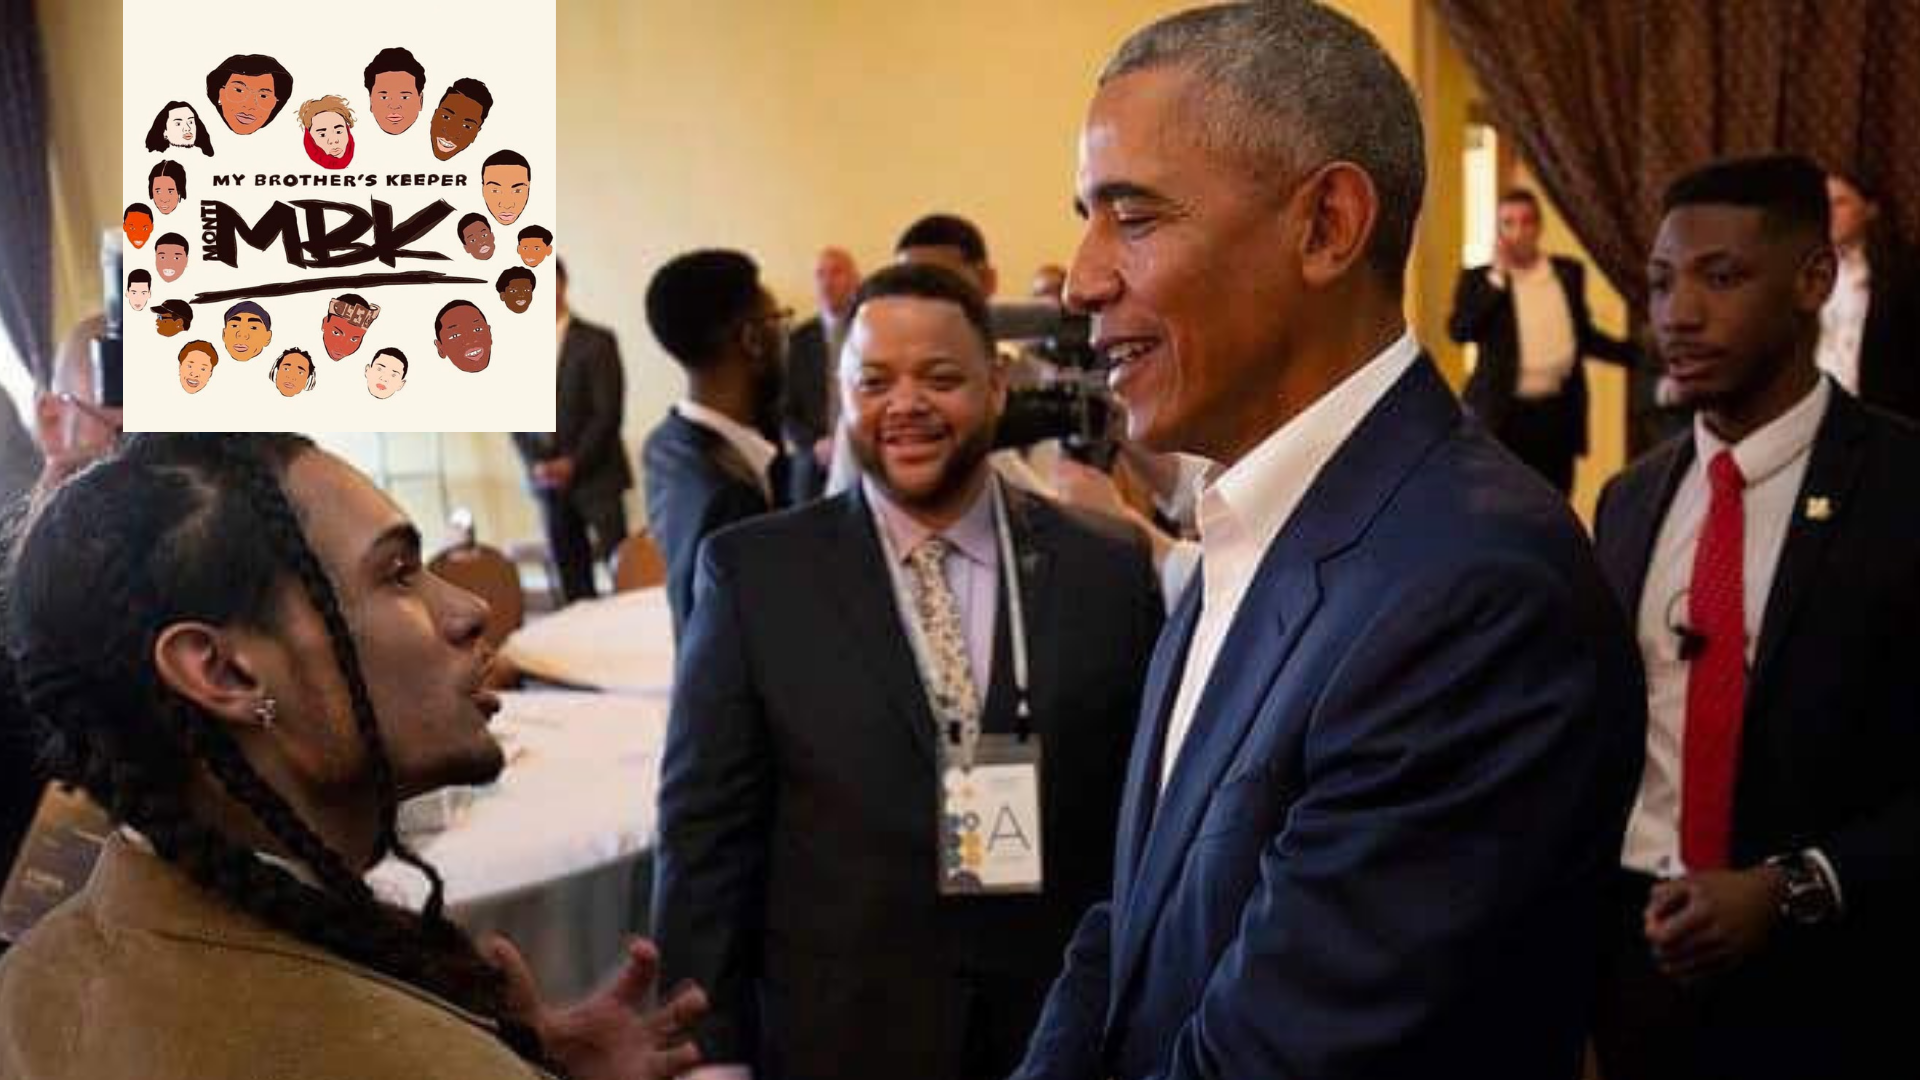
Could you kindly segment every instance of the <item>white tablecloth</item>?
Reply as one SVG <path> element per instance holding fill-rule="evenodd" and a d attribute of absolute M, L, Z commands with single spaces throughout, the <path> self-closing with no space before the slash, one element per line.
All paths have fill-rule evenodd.
<path fill-rule="evenodd" d="M 416 849 L 442 873 L 450 912 L 472 932 L 505 932 L 527 956 L 544 989 L 555 997 L 580 993 L 619 960 L 623 935 L 644 930 L 645 868 L 637 859 L 654 843 L 660 749 L 664 739 L 668 702 L 665 696 L 561 691 L 503 693 L 503 709 L 491 725 L 510 755 L 507 767 L 496 784 L 476 789 L 451 789 L 437 799 L 450 826 L 412 837 Z M 416 908 L 425 897 L 425 880 L 411 868 L 390 860 L 375 868 L 368 878 L 384 897 Z M 409 806 L 409 818 L 423 807 Z"/>
<path fill-rule="evenodd" d="M 529 675 L 552 682 L 592 689 L 666 695 L 671 689 L 674 655 L 670 610 L 664 588 L 650 588 L 570 604 L 557 613 L 533 620 L 508 637 L 501 647 L 501 656 Z"/>

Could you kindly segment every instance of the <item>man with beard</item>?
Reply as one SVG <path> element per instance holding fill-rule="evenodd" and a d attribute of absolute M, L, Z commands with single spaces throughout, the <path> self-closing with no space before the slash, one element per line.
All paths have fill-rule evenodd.
<path fill-rule="evenodd" d="M 943 267 L 899 265 L 877 272 L 858 292 L 840 374 L 844 422 L 864 478 L 846 493 L 720 532 L 704 546 L 663 761 L 654 921 L 666 969 L 707 989 L 715 1012 L 699 1036 L 705 1060 L 784 1079 L 910 1077 L 944 1080 L 1003 1077 L 1019 1058 L 1075 919 L 1109 887 L 1113 835 L 1133 719 L 1162 611 L 1145 543 L 1118 523 L 1071 512 L 1000 481 L 986 458 L 1008 392 L 1005 370 L 994 362 L 985 302 L 971 285 Z"/>
<path fill-rule="evenodd" d="M 701 250 L 677 256 L 656 273 L 646 293 L 647 320 L 657 340 L 685 371 L 689 392 L 648 435 L 642 452 L 648 526 L 668 564 L 668 593 L 677 641 L 693 606 L 696 557 L 702 539 L 724 526 L 767 511 L 777 504 L 774 470 L 779 451 L 768 435 L 777 429 L 788 315 L 759 281 L 757 265 L 745 254 L 726 250 Z"/>

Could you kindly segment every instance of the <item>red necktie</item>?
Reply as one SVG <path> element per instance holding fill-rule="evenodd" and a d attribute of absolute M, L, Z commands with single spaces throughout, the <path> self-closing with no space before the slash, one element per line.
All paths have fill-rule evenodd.
<path fill-rule="evenodd" d="M 1722 450 L 1710 463 L 1711 504 L 1696 544 L 1689 601 L 1689 622 L 1703 643 L 1689 663 L 1683 751 L 1681 857 L 1689 872 L 1728 867 L 1732 816 L 1732 801 L 1739 753 L 1746 680 L 1745 658 L 1743 477 L 1730 450 Z"/>

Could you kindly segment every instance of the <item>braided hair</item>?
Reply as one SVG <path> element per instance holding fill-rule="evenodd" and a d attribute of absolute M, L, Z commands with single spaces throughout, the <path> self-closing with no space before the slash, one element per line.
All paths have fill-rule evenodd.
<path fill-rule="evenodd" d="M 552 1068 L 535 1032 L 506 1010 L 504 977 L 445 914 L 442 879 L 397 835 L 395 781 L 354 640 L 329 576 L 313 551 L 279 478 L 313 443 L 294 435 L 175 435 L 138 435 L 117 454 L 72 479 L 44 503 L 17 542 L 5 605 L 14 681 L 51 777 L 83 788 L 117 820 L 139 829 L 159 854 L 224 901 L 298 938 L 495 1020 L 502 1040 L 529 1062 Z M 225 724 L 162 684 L 153 662 L 154 644 L 165 627 L 187 619 L 270 631 L 290 582 L 320 616 L 344 681 L 378 801 L 379 848 L 422 871 L 431 888 L 419 914 L 381 902 L 355 870 L 253 769 Z M 199 767 L 315 876 L 317 887 L 260 858 L 192 808 L 188 791 Z"/>

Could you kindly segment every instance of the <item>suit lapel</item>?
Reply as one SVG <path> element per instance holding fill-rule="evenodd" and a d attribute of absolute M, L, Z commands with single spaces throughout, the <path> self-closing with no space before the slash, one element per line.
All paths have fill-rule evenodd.
<path fill-rule="evenodd" d="M 1139 965 L 1152 930 L 1181 871 L 1202 816 L 1283 671 L 1287 659 L 1320 604 L 1319 564 L 1354 542 L 1416 464 L 1459 420 L 1458 405 L 1428 358 L 1422 357 L 1369 412 L 1322 470 L 1263 557 L 1229 629 L 1200 698 L 1178 760 L 1149 827 L 1138 871 L 1116 917 L 1116 956 L 1113 1002 L 1117 1004 Z M 1178 670 L 1165 680 L 1177 688 Z"/>
<path fill-rule="evenodd" d="M 1749 703 L 1765 700 L 1765 683 L 1796 612 L 1818 578 L 1825 553 L 1835 531 L 1841 527 L 1863 459 L 1864 412 L 1854 398 L 1835 386 L 1830 393 L 1830 405 L 1815 439 L 1802 488 L 1792 510 L 1792 516 L 1766 604 L 1748 697 Z M 1814 512 L 1814 506 L 1824 506 L 1824 511 Z"/>
<path fill-rule="evenodd" d="M 1617 548 L 1610 544 L 1609 549 L 1622 553 L 1625 561 L 1619 580 L 1624 584 L 1621 603 L 1632 625 L 1636 625 L 1643 592 L 1660 530 L 1672 501 L 1694 458 L 1694 440 L 1690 436 L 1677 439 L 1658 482 L 1660 486 L 1653 501 L 1628 506 L 1624 527 L 1627 531 Z"/>
<path fill-rule="evenodd" d="M 1028 688 L 1035 729 L 1040 731 L 1042 723 L 1051 717 L 1046 709 L 1060 706 L 1058 699 L 1046 696 L 1057 684 L 1055 676 L 1060 669 L 1057 650 L 1066 647 L 1069 634 L 1060 621 L 1062 613 L 1051 577 L 1056 573 L 1055 539 L 1033 496 L 1001 481 L 1018 565 L 1018 581 L 1026 626 L 1025 639 L 1029 654 Z M 996 621 L 1011 628 L 1006 601 L 1006 569 L 1002 567 L 1001 590 L 996 605 Z M 994 682 L 1001 682 L 1000 666 L 996 662 Z M 1005 685 L 1013 687 L 1009 666 Z"/>
<path fill-rule="evenodd" d="M 868 504 L 857 484 L 843 501 L 837 540 L 826 557 L 833 588 L 861 655 L 869 657 L 890 705 L 890 711 L 905 727 L 917 751 L 931 764 L 935 759 L 934 720 L 909 641 L 902 625 L 891 576 Z"/>
<path fill-rule="evenodd" d="M 1131 752 L 1120 815 L 1120 842 L 1117 846 L 1113 895 L 1122 916 L 1159 797 L 1164 745 L 1170 714 L 1198 619 L 1202 586 L 1197 580 L 1183 594 L 1158 639 L 1143 690 L 1142 707 Z"/>

